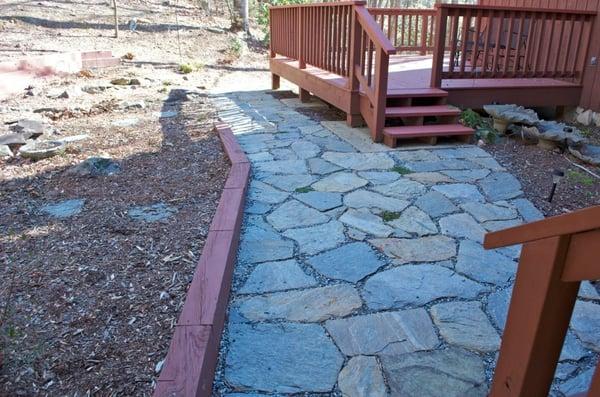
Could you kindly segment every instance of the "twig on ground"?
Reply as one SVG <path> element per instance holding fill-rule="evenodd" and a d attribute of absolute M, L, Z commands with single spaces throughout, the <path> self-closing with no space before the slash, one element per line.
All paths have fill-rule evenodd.
<path fill-rule="evenodd" d="M 567 161 L 573 165 L 581 169 L 594 177 L 598 179 L 600 179 L 600 175 L 597 174 L 583 166 L 576 163 L 571 160 L 565 155 L 566 156 L 564 156 Z"/>

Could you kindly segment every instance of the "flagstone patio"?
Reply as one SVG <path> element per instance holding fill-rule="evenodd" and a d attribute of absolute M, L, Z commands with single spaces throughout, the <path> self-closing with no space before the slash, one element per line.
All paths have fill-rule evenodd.
<path fill-rule="evenodd" d="M 354 396 L 485 396 L 493 373 L 519 253 L 519 246 L 487 252 L 481 246 L 484 233 L 543 218 L 541 213 L 522 195 L 520 183 L 484 150 L 474 146 L 433 146 L 392 149 L 371 142 L 364 130 L 347 128 L 343 122 L 317 122 L 295 110 L 295 101 L 280 101 L 265 91 L 216 94 L 213 99 L 223 121 L 229 124 L 252 164 L 253 171 L 232 290 L 228 321 L 223 337 L 215 390 L 216 395 L 237 396 L 287 395 L 296 393 Z M 600 328 L 600 298 L 592 285 L 585 282 L 556 375 L 554 394 L 582 392 L 591 378 L 600 341 L 592 330 Z"/>

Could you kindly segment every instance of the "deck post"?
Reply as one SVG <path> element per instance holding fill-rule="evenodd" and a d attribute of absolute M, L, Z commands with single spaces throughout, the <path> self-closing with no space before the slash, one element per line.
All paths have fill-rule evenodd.
<path fill-rule="evenodd" d="M 372 137 L 375 142 L 381 142 L 383 139 L 383 130 L 385 126 L 385 116 L 387 101 L 387 87 L 389 63 L 389 56 L 381 47 L 377 47 L 376 54 L 376 68 L 378 69 L 375 74 L 375 79 L 374 83 L 375 91 L 375 101 L 373 105 L 374 119 L 374 127 L 372 130 Z"/>
<path fill-rule="evenodd" d="M 309 91 L 299 87 L 299 98 L 302 103 L 306 103 L 310 101 L 311 98 L 310 93 Z"/>
<path fill-rule="evenodd" d="M 360 111 L 360 84 L 356 74 L 357 67 L 360 67 L 361 36 L 362 30 L 356 14 L 355 6 L 353 6 L 351 10 L 351 30 L 350 43 L 348 87 L 350 98 L 350 107 L 346 120 L 348 126 L 357 127 L 363 124 L 363 120 Z"/>
<path fill-rule="evenodd" d="M 514 287 L 501 347 L 501 351 L 495 371 L 490 397 L 510 396 L 515 397 L 540 396 L 548 394 L 560 354 L 580 285 L 580 281 L 566 282 L 561 280 L 570 243 L 570 235 L 553 237 L 526 243 L 523 248 Z"/>
<path fill-rule="evenodd" d="M 271 74 L 272 80 L 272 90 L 276 90 L 280 88 L 280 76 L 273 73 Z"/>
<path fill-rule="evenodd" d="M 431 87 L 436 88 L 441 88 L 443 68 L 445 50 L 447 26 L 448 10 L 438 4 L 436 5 L 437 11 L 435 25 L 434 42 L 434 46 L 431 81 Z"/>

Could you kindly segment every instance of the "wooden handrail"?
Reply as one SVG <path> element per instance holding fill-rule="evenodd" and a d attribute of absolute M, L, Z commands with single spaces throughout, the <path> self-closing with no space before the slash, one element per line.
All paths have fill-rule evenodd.
<path fill-rule="evenodd" d="M 388 55 L 396 53 L 396 49 L 386 36 L 384 34 L 371 15 L 368 10 L 364 7 L 355 7 L 354 9 L 361 25 L 363 29 L 375 44 L 375 45 L 383 50 Z"/>
<path fill-rule="evenodd" d="M 415 9 L 393 8 L 368 8 L 369 13 L 374 17 L 376 23 L 395 47 L 397 52 L 419 52 L 422 56 L 429 52 L 433 51 L 433 32 L 435 25 L 435 16 L 437 12 L 435 9 Z"/>
<path fill-rule="evenodd" d="M 282 5 L 278 6 L 268 5 L 269 9 L 275 9 L 298 8 L 314 7 L 339 6 L 348 6 L 359 5 L 366 6 L 366 1 L 362 0 L 358 0 L 354 1 L 341 1 L 318 3 L 304 3 L 298 4 Z"/>
<path fill-rule="evenodd" d="M 398 8 L 381 8 L 369 7 L 368 10 L 372 15 L 427 15 L 432 16 L 436 15 L 436 9 L 418 9 L 412 8 L 414 9 Z"/>
<path fill-rule="evenodd" d="M 597 11 L 592 11 L 568 9 L 542 8 L 503 6 L 496 6 L 476 5 L 452 3 L 436 3 L 434 7 L 437 8 L 453 9 L 468 10 L 483 10 L 513 12 L 511 11 L 532 13 L 555 14 L 563 14 L 588 15 L 593 16 L 597 15 Z"/>
<path fill-rule="evenodd" d="M 586 209 L 486 235 L 486 248 L 495 248 L 519 242 L 524 242 L 513 290 L 499 355 L 489 397 L 523 397 L 548 395 L 578 294 L 581 281 L 600 279 L 600 206 Z M 590 389 L 586 396 L 597 396 L 600 392 L 600 367 L 597 365 Z"/>

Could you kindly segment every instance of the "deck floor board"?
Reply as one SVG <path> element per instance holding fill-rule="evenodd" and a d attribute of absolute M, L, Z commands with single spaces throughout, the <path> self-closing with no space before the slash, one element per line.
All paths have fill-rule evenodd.
<path fill-rule="evenodd" d="M 429 88 L 432 64 L 432 56 L 410 55 L 392 55 L 390 59 L 388 82 L 388 92 L 393 92 L 399 90 Z M 446 79 L 442 81 L 442 90 L 471 89 L 516 88 L 539 87 L 573 87 L 579 85 L 568 81 L 549 78 L 484 78 L 480 79 Z M 308 65 L 304 71 L 322 79 L 341 88 L 346 87 L 348 79 L 338 75 L 313 66 Z M 277 60 L 299 69 L 298 61 L 278 56 Z"/>

